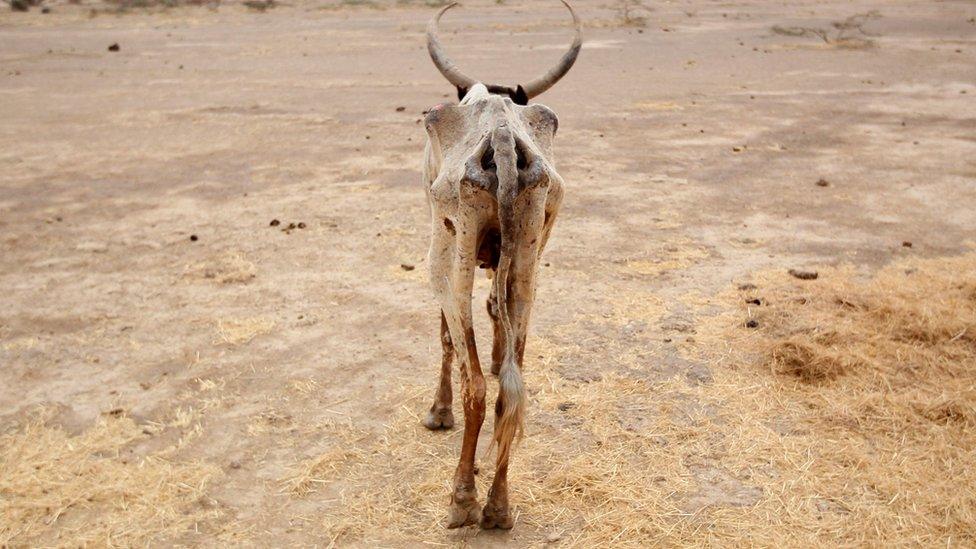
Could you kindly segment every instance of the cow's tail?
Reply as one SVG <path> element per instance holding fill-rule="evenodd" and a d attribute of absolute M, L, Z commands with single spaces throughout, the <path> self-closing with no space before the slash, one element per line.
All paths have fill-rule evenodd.
<path fill-rule="evenodd" d="M 516 222 L 515 205 L 519 192 L 516 144 L 511 130 L 504 125 L 494 130 L 491 138 L 498 180 L 497 195 L 501 240 L 500 254 L 497 272 L 493 282 L 498 306 L 498 314 L 505 336 L 504 356 L 499 373 L 499 397 L 495 410 L 495 423 L 492 444 L 498 447 L 497 464 L 507 464 L 513 442 L 521 438 L 524 431 L 524 421 L 526 405 L 526 397 L 522 374 L 516 355 L 516 336 L 511 321 L 508 296 L 511 264 L 519 236 Z"/>

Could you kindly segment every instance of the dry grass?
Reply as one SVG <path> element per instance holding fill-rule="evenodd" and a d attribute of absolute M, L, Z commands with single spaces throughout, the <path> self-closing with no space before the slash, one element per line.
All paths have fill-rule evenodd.
<path fill-rule="evenodd" d="M 531 392 L 527 438 L 514 454 L 511 484 L 517 522 L 513 535 L 524 544 L 557 541 L 569 546 L 736 545 L 745 542 L 773 546 L 893 544 L 958 545 L 974 544 L 976 470 L 971 466 L 976 444 L 973 421 L 976 319 L 976 255 L 895 265 L 862 282 L 848 269 L 822 271 L 819 281 L 800 282 L 785 275 L 767 277 L 756 291 L 728 293 L 728 312 L 700 324 L 696 351 L 712 363 L 714 382 L 692 386 L 676 378 L 659 384 L 625 374 L 608 374 L 590 384 L 563 379 L 554 373 L 557 361 L 573 359 L 552 346 L 533 347 L 526 380 Z M 329 446 L 321 455 L 297 464 L 282 486 L 297 496 L 336 501 L 321 523 L 334 542 L 453 544 L 488 534 L 474 528 L 449 533 L 442 524 L 461 431 L 429 433 L 418 425 L 430 388 L 409 385 L 392 398 L 398 407 L 386 428 L 377 433 L 338 423 L 330 428 Z M 480 456 L 479 492 L 484 497 L 492 472 L 492 457 Z M 742 326 L 748 314 L 761 321 L 758 331 Z M 743 302 L 758 295 L 770 304 L 756 307 Z M 487 447 L 490 419 L 480 447 Z"/>
<path fill-rule="evenodd" d="M 271 319 L 256 317 L 250 317 L 246 318 L 231 318 L 219 320 L 216 326 L 216 338 L 214 343 L 224 343 L 232 345 L 239 345 L 249 342 L 255 337 L 271 332 L 275 325 L 275 321 Z"/>
<path fill-rule="evenodd" d="M 187 278 L 198 278 L 217 281 L 222 284 L 247 283 L 254 279 L 257 273 L 256 265 L 247 259 L 242 252 L 226 252 L 215 256 L 205 261 L 189 265 L 184 269 L 183 276 Z"/>
<path fill-rule="evenodd" d="M 637 259 L 629 261 L 624 265 L 624 271 L 641 275 L 657 276 L 667 272 L 686 268 L 708 257 L 708 251 L 690 242 L 675 242 L 669 244 L 661 249 L 652 257 L 648 259 Z"/>
<path fill-rule="evenodd" d="M 560 377 L 560 365 L 573 361 L 581 349 L 540 338 L 530 341 L 525 378 L 530 396 L 527 436 L 513 454 L 511 483 L 516 526 L 511 533 L 487 533 L 473 527 L 451 532 L 442 527 L 462 431 L 432 434 L 419 425 L 435 383 L 408 384 L 372 403 L 391 412 L 384 428 L 369 428 L 349 420 L 324 420 L 307 426 L 321 443 L 280 477 L 280 490 L 295 500 L 295 510 L 317 508 L 315 533 L 338 545 L 464 544 L 475 538 L 535 545 L 553 542 L 568 546 L 724 546 L 895 545 L 964 546 L 976 544 L 976 468 L 972 467 L 976 448 L 976 253 L 960 257 L 896 263 L 867 279 L 851 269 L 821 269 L 818 280 L 799 281 L 782 272 L 760 276 L 753 290 L 732 290 L 710 301 L 724 312 L 696 323 L 694 340 L 681 345 L 685 359 L 706 361 L 713 371 L 711 383 L 687 383 L 681 375 L 659 382 L 638 367 L 606 372 L 589 381 Z M 142 545 L 177 540 L 220 513 L 207 505 L 206 486 L 217 470 L 207 466 L 166 461 L 167 450 L 144 458 L 128 452 L 145 434 L 127 418 L 106 418 L 76 438 L 38 421 L 2 436 L 0 450 L 0 543 L 23 545 L 96 544 Z M 597 326 L 611 335 L 636 318 L 657 318 L 661 305 L 642 296 L 621 297 Z M 647 366 L 643 348 L 609 345 L 618 363 Z M 191 433 L 199 422 L 197 409 L 177 408 L 170 424 Z M 224 330 L 226 341 L 244 341 L 271 327 L 250 321 L 237 332 Z M 479 492 L 484 497 L 493 472 L 493 456 L 480 455 Z M 300 379 L 285 389 L 294 395 L 314 391 L 315 384 Z M 271 409 L 259 419 L 272 426 L 284 420 Z M 487 420 L 480 447 L 483 454 L 492 432 Z M 200 380 L 201 391 L 217 391 L 219 383 Z M 747 318 L 759 322 L 756 330 L 745 327 Z"/>
<path fill-rule="evenodd" d="M 765 361 L 776 373 L 794 376 L 806 382 L 822 382 L 853 375 L 846 385 L 866 384 L 894 394 L 906 389 L 964 396 L 972 387 L 976 348 L 976 263 L 970 255 L 954 259 L 897 264 L 882 271 L 867 282 L 858 282 L 851 271 L 840 270 L 819 281 L 783 285 L 760 291 L 764 304 L 752 311 L 768 337 Z M 967 421 L 976 424 L 976 415 L 969 414 Z M 926 401 L 937 400 L 934 395 Z"/>
<path fill-rule="evenodd" d="M 749 448 L 775 461 L 789 460 L 775 467 L 784 484 L 767 486 L 767 497 L 778 492 L 785 514 L 776 521 L 817 533 L 817 538 L 846 543 L 906 543 L 928 545 L 966 545 L 976 543 L 976 495 L 967 487 L 976 486 L 976 472 L 971 466 L 976 442 L 976 253 L 958 257 L 896 262 L 866 280 L 848 268 L 821 270 L 818 281 L 798 281 L 781 272 L 764 278 L 756 290 L 738 292 L 739 314 L 726 316 L 719 331 L 734 349 L 751 349 L 754 353 L 729 353 L 735 377 L 752 376 L 762 391 L 778 431 L 789 430 L 784 448 L 758 437 Z M 816 522 L 804 517 L 803 499 L 822 513 Z M 758 331 L 743 328 L 743 316 L 759 321 Z M 746 398 L 729 402 L 739 408 L 752 403 Z M 759 298 L 763 305 L 746 304 Z"/>
<path fill-rule="evenodd" d="M 130 452 L 131 445 L 147 437 L 131 419 L 106 417 L 78 436 L 71 436 L 61 429 L 47 426 L 43 421 L 33 421 L 0 437 L 0 546 L 83 546 L 145 545 L 153 541 L 174 540 L 197 525 L 217 518 L 220 513 L 204 495 L 208 484 L 217 472 L 213 467 L 197 464 L 171 462 L 159 456 L 138 457 Z"/>
<path fill-rule="evenodd" d="M 540 535 L 587 543 L 637 529 L 649 536 L 664 539 L 666 530 L 673 526 L 666 520 L 683 514 L 668 492 L 675 486 L 693 487 L 679 462 L 663 459 L 665 448 L 636 433 L 620 417 L 636 409 L 658 409 L 653 385 L 609 375 L 597 383 L 578 385 L 534 375 L 529 378 L 536 391 L 531 403 L 536 419 L 531 435 L 515 450 L 516 469 L 511 476 L 520 515 L 518 528 Z M 332 447 L 318 456 L 298 463 L 282 481 L 283 488 L 305 498 L 320 488 L 329 491 L 321 497 L 338 499 L 332 512 L 326 514 L 323 525 L 332 540 L 341 545 L 355 540 L 370 543 L 399 543 L 421 540 L 442 544 L 479 535 L 477 528 L 449 533 L 442 524 L 461 431 L 430 433 L 421 426 L 419 414 L 429 392 L 423 387 L 405 387 L 396 398 L 403 404 L 382 433 L 371 433 L 338 423 L 328 438 Z M 486 494 L 494 456 L 480 456 L 481 473 L 478 477 L 480 494 Z M 691 426 L 662 425 L 662 436 L 673 432 L 677 438 L 691 436 Z M 641 457 L 663 465 L 659 468 L 645 467 Z M 482 451 L 487 448 L 491 422 L 481 442 Z M 564 412 L 557 407 L 569 400 L 575 406 Z M 608 407 L 608 396 L 623 408 Z M 563 429 L 563 422 L 582 429 Z"/>

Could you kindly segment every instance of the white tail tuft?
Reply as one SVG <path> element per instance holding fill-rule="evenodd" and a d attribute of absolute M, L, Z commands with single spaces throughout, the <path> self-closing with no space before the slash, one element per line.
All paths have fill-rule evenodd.
<path fill-rule="evenodd" d="M 507 463 L 513 443 L 521 439 L 524 432 L 524 423 L 526 404 L 526 398 L 522 376 L 519 368 L 512 356 L 507 356 L 500 369 L 499 378 L 500 385 L 499 396 L 501 407 L 500 414 L 496 414 L 492 445 L 497 444 L 498 449 L 497 463 Z"/>

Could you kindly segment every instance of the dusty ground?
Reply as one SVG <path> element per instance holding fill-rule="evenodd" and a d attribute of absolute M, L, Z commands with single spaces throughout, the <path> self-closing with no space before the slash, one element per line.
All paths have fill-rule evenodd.
<path fill-rule="evenodd" d="M 581 540 L 605 518 L 541 508 L 538 494 L 514 487 L 520 522 L 511 533 L 445 532 L 440 525 L 460 432 L 426 433 L 418 424 L 436 385 L 438 313 L 425 281 L 426 209 L 418 177 L 424 137 L 419 121 L 425 108 L 454 96 L 426 57 L 421 32 L 433 9 L 425 6 L 284 6 L 259 13 L 236 6 L 90 15 L 88 6 L 54 5 L 52 14 L 0 12 L 0 428 L 16 434 L 38 413 L 50 436 L 97 437 L 100 428 L 128 434 L 72 461 L 110 462 L 122 469 L 150 458 L 161 486 L 174 467 L 197 480 L 169 491 L 175 515 L 193 518 L 149 533 L 150 542 L 212 543 L 216 536 L 263 545 L 549 542 Z M 727 459 L 728 444 L 698 455 L 652 431 L 663 422 L 688 427 L 723 414 L 720 403 L 703 405 L 722 372 L 725 348 L 697 334 L 700 323 L 728 309 L 716 296 L 761 272 L 851 264 L 866 273 L 903 256 L 951 256 L 972 248 L 976 221 L 976 6 L 966 1 L 894 3 L 856 2 L 658 2 L 628 22 L 612 2 L 576 2 L 587 25 L 585 49 L 570 76 L 540 99 L 559 114 L 558 164 L 568 195 L 545 258 L 530 342 L 530 440 L 559 437 L 567 446 L 529 448 L 521 464 L 524 486 L 552 475 L 565 450 L 594 437 L 586 415 L 568 416 L 556 403 L 600 403 L 593 391 L 638 381 L 654 387 L 655 405 L 643 408 L 632 393 L 617 421 L 675 467 L 660 477 L 646 512 L 663 514 L 667 529 L 627 533 L 615 541 L 735 542 L 737 524 L 770 493 Z M 514 83 L 544 69 L 568 42 L 569 30 L 559 5 L 478 1 L 447 16 L 445 42 L 462 66 L 486 79 Z M 96 511 L 70 500 L 25 531 L 20 523 L 0 524 L 0 544 L 54 543 L 83 536 Z M 431 497 L 411 497 L 411 478 L 418 449 L 424 449 Z M 133 532 L 108 524 L 91 534 L 95 543 L 127 543 Z M 348 470 L 350 457 L 375 465 L 373 483 Z M 952 545 L 936 525 L 915 542 Z M 881 529 L 835 539 L 892 541 Z M 730 426 L 712 421 L 709 432 L 735 438 Z M 391 429 L 418 443 L 404 448 L 391 439 Z M 123 500 L 139 490 L 136 481 L 123 490 Z M 825 38 L 792 27 L 823 29 Z"/>

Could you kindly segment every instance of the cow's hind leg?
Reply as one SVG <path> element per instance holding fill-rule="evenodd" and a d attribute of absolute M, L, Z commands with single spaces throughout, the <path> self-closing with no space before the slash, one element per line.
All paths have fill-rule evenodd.
<path fill-rule="evenodd" d="M 507 367 L 517 369 L 517 383 L 521 388 L 525 348 L 530 313 L 534 300 L 534 292 L 539 258 L 555 217 L 554 212 L 547 215 L 543 207 L 545 197 L 537 190 L 535 196 L 527 197 L 520 212 L 523 223 L 521 232 L 515 236 L 515 252 L 506 281 L 506 303 L 497 304 L 506 308 L 513 330 L 514 341 L 510 347 L 504 347 L 504 352 L 512 352 L 515 356 L 503 357 L 499 362 L 514 361 Z M 493 528 L 510 529 L 514 525 L 509 506 L 509 490 L 507 476 L 515 431 L 511 429 L 499 431 L 501 420 L 507 411 L 521 416 L 524 412 L 524 403 L 506 401 L 501 390 L 495 408 L 495 425 L 498 450 L 495 476 L 482 514 L 481 527 L 488 529 Z M 504 385 L 507 373 L 502 372 L 500 383 Z M 519 416 L 515 424 L 520 425 L 524 420 Z M 541 235 L 542 239 L 539 243 L 533 235 Z M 555 203 L 558 208 L 558 196 Z M 524 399 L 524 387 L 521 392 Z"/>
<path fill-rule="evenodd" d="M 485 417 L 485 382 L 478 358 L 472 321 L 471 296 L 475 263 L 475 244 L 470 237 L 478 231 L 459 231 L 458 242 L 443 232 L 435 233 L 430 254 L 431 282 L 440 302 L 447 326 L 459 360 L 460 383 L 465 423 L 459 462 L 455 473 L 447 524 L 449 529 L 479 523 L 481 516 L 481 509 L 477 500 L 477 490 L 474 478 L 474 465 L 478 437 Z"/>
<path fill-rule="evenodd" d="M 508 407 L 518 406 L 517 402 L 506 402 L 501 390 L 495 405 L 495 418 L 496 440 L 498 451 L 495 474 L 482 515 L 481 527 L 487 529 L 495 528 L 512 529 L 514 522 L 510 514 L 507 476 L 515 432 L 510 431 L 499 433 L 501 420 Z M 508 299 L 509 314 L 515 333 L 515 339 L 513 347 L 515 357 L 505 357 L 506 361 L 515 360 L 509 367 L 518 369 L 519 384 L 522 384 L 521 377 L 528 320 L 533 298 L 534 272 L 535 255 L 531 253 L 524 253 L 518 258 L 523 260 L 512 272 L 513 281 L 510 285 Z"/>
<path fill-rule="evenodd" d="M 441 315 L 440 335 L 442 346 L 442 363 L 440 375 L 440 382 L 432 405 L 423 422 L 424 426 L 431 430 L 446 429 L 452 428 L 454 424 L 454 417 L 452 411 L 452 399 L 451 372 L 454 350 L 445 316 L 442 310 Z"/>
<path fill-rule="evenodd" d="M 462 371 L 461 380 L 465 417 L 465 426 L 460 457 L 454 478 L 454 483 L 449 510 L 447 528 L 454 528 L 479 523 L 481 518 L 481 509 L 477 499 L 477 490 L 474 478 L 474 463 L 478 438 L 485 414 L 485 382 L 479 368 L 477 375 Z"/>

